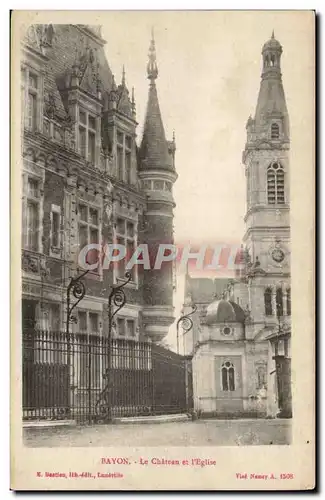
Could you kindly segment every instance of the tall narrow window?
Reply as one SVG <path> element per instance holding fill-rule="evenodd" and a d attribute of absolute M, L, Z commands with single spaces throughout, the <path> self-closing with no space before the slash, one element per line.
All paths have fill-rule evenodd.
<path fill-rule="evenodd" d="M 28 109 L 27 113 L 28 117 L 28 128 L 31 130 L 35 130 L 36 126 L 36 121 L 37 105 L 36 94 L 32 91 L 34 90 L 29 90 L 28 95 Z"/>
<path fill-rule="evenodd" d="M 277 316 L 279 317 L 283 316 L 283 293 L 281 288 L 277 288 L 276 293 L 276 300 Z"/>
<path fill-rule="evenodd" d="M 134 320 L 127 320 L 126 323 L 126 328 L 127 336 L 130 337 L 134 337 L 135 335 L 135 324 Z"/>
<path fill-rule="evenodd" d="M 272 290 L 271 288 L 267 288 L 265 291 L 264 295 L 265 313 L 266 316 L 272 316 L 273 312 L 272 307 Z"/>
<path fill-rule="evenodd" d="M 60 246 L 61 235 L 60 230 L 60 221 L 61 217 L 60 212 L 60 206 L 59 206 L 52 204 L 51 213 L 51 251 L 55 253 L 58 253 Z"/>
<path fill-rule="evenodd" d="M 80 202 L 78 206 L 79 226 L 79 247 L 81 251 L 86 245 L 91 244 L 99 244 L 99 212 L 97 208 L 88 206 L 84 202 Z M 95 264 L 98 260 L 98 251 L 95 249 L 91 249 L 87 254 L 87 263 L 91 264 Z"/>
<path fill-rule="evenodd" d="M 117 150 L 116 152 L 117 156 L 116 160 L 117 164 L 117 173 L 118 179 L 129 184 L 131 183 L 132 179 L 132 136 L 127 135 L 120 131 L 117 131 Z"/>
<path fill-rule="evenodd" d="M 96 164 L 96 118 L 85 111 L 79 110 L 79 151 L 80 155 L 84 157 L 89 163 Z"/>
<path fill-rule="evenodd" d="M 278 163 L 273 163 L 268 167 L 267 174 L 267 196 L 269 204 L 285 204 L 284 187 L 284 171 L 282 165 Z"/>
<path fill-rule="evenodd" d="M 129 221 L 122 218 L 118 218 L 116 222 L 116 240 L 117 244 L 122 245 L 126 248 L 126 257 L 120 260 L 117 264 L 117 276 L 122 278 L 125 274 L 125 267 L 127 263 L 131 258 L 134 253 L 135 249 L 136 241 L 136 236 L 135 225 L 133 221 Z M 132 274 L 132 280 L 136 282 L 136 274 L 135 267 L 128 271 Z"/>
<path fill-rule="evenodd" d="M 124 169 L 123 152 L 123 148 L 118 145 L 117 148 L 117 161 L 118 175 L 118 179 L 121 181 L 125 180 L 124 179 Z"/>
<path fill-rule="evenodd" d="M 88 161 L 93 164 L 95 164 L 95 145 L 96 137 L 95 132 L 91 131 L 89 131 L 88 134 Z"/>
<path fill-rule="evenodd" d="M 95 313 L 89 312 L 89 324 L 90 332 L 93 333 L 98 333 L 99 329 L 99 318 L 97 313 Z"/>
<path fill-rule="evenodd" d="M 286 303 L 287 315 L 290 316 L 291 316 L 291 290 L 289 287 L 286 292 Z"/>
<path fill-rule="evenodd" d="M 52 215 L 52 246 L 57 247 L 58 247 L 59 243 L 59 213 L 55 212 L 53 212 Z"/>
<path fill-rule="evenodd" d="M 60 304 L 55 303 L 51 303 L 49 309 L 49 320 L 50 330 L 56 332 L 58 332 L 60 329 L 61 318 L 60 313 Z"/>
<path fill-rule="evenodd" d="M 126 181 L 129 185 L 131 182 L 131 154 L 132 142 L 132 138 L 129 136 L 125 136 L 125 165 Z"/>
<path fill-rule="evenodd" d="M 123 318 L 118 318 L 117 321 L 117 325 L 118 335 L 123 336 L 125 336 L 125 319 Z"/>
<path fill-rule="evenodd" d="M 39 242 L 40 220 L 40 195 L 39 182 L 32 178 L 28 178 L 27 195 L 27 214 L 26 218 L 27 248 L 34 251 L 39 251 Z"/>
<path fill-rule="evenodd" d="M 37 107 L 38 85 L 38 80 L 37 76 L 29 71 L 28 78 L 28 93 L 27 100 L 28 98 L 27 105 L 27 125 L 30 130 L 35 130 L 37 127 Z"/>
<path fill-rule="evenodd" d="M 271 128 L 271 139 L 278 139 L 279 137 L 279 125 L 276 123 L 272 123 Z"/>
<path fill-rule="evenodd" d="M 235 389 L 235 373 L 233 364 L 228 361 L 222 364 L 221 372 L 222 390 L 224 391 L 234 391 Z"/>
<path fill-rule="evenodd" d="M 87 331 L 87 312 L 85 311 L 79 311 L 78 314 L 78 325 L 80 333 L 86 333 Z"/>
<path fill-rule="evenodd" d="M 125 154 L 125 163 L 126 177 L 126 181 L 129 185 L 131 182 L 131 151 L 127 151 Z"/>

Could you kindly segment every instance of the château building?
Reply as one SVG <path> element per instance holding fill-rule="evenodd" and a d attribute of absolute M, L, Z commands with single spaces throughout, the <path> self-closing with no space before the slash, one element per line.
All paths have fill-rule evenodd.
<path fill-rule="evenodd" d="M 143 135 L 139 148 L 137 144 L 137 122 L 134 90 L 128 89 L 124 67 L 121 82 L 116 82 L 104 52 L 105 42 L 98 26 L 80 25 L 29 25 L 22 39 L 21 56 L 22 201 L 22 327 L 32 326 L 43 330 L 66 331 L 66 294 L 70 278 L 80 275 L 83 271 L 78 262 L 79 253 L 87 244 L 96 243 L 104 245 L 112 242 L 125 245 L 129 257 L 138 244 L 148 243 L 151 256 L 160 242 L 173 243 L 173 185 L 177 177 L 175 169 L 175 140 L 167 141 L 159 106 L 156 82 L 158 74 L 154 39 L 150 44 L 147 74 L 149 81 L 149 93 Z M 127 302 L 116 318 L 113 334 L 118 338 L 137 339 L 149 338 L 156 342 L 165 337 L 173 320 L 173 269 L 171 263 L 166 263 L 163 272 L 133 268 L 131 282 L 125 287 Z M 70 328 L 77 332 L 107 334 L 107 302 L 110 286 L 122 283 L 125 273 L 125 261 L 104 271 L 98 255 L 94 254 L 91 263 L 100 262 L 85 276 L 86 294 L 75 311 L 75 321 Z"/>
<path fill-rule="evenodd" d="M 254 117 L 249 117 L 246 127 L 247 139 L 242 159 L 246 176 L 246 212 L 244 219 L 246 227 L 236 278 L 228 281 L 186 278 L 184 313 L 190 312 L 193 304 L 197 305 L 197 312 L 193 316 L 193 329 L 185 334 L 185 353 L 193 356 L 194 405 L 198 411 L 208 414 L 272 416 L 291 416 L 290 340 L 291 326 L 290 255 L 290 210 L 289 153 L 290 147 L 289 120 L 282 80 L 281 69 L 282 47 L 273 35 L 264 45 L 262 51 L 262 73 L 259 93 Z"/>

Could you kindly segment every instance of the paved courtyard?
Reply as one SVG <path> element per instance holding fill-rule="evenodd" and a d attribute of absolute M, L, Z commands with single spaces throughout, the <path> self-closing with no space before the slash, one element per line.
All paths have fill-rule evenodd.
<path fill-rule="evenodd" d="M 141 446 L 218 446 L 263 445 L 283 445 L 291 443 L 291 420 L 280 419 L 276 420 L 200 420 L 196 421 L 152 424 L 132 424 L 100 425 L 76 427 L 24 428 L 24 442 L 26 446 L 33 447 L 87 447 L 130 446 L 134 447 Z"/>

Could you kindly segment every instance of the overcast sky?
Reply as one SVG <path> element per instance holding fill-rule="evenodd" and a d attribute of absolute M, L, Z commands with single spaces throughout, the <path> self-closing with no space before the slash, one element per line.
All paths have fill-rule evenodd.
<path fill-rule="evenodd" d="M 311 33 L 312 17 L 302 12 L 234 12 L 109 12 L 98 20 L 103 25 L 102 34 L 107 41 L 106 52 L 108 61 L 118 84 L 121 78 L 122 64 L 125 64 L 127 86 L 135 88 L 139 141 L 142 133 L 148 90 L 146 71 L 147 58 L 152 26 L 154 27 L 159 75 L 157 84 L 160 106 L 167 138 L 171 140 L 173 129 L 176 135 L 176 169 L 179 176 L 174 188 L 175 207 L 175 243 L 189 241 L 203 243 L 223 242 L 227 244 L 240 241 L 244 233 L 245 196 L 246 192 L 244 169 L 241 160 L 246 138 L 245 124 L 249 115 L 254 115 L 260 82 L 262 45 L 271 37 L 272 29 L 283 47 L 282 64 L 283 81 L 290 118 L 292 140 L 300 120 L 300 104 L 302 96 L 307 96 L 310 80 L 302 78 L 313 66 Z M 182 276 L 178 275 L 178 286 L 174 301 L 176 317 L 179 313 L 184 296 Z M 174 346 L 176 328 L 172 327 L 168 340 Z"/>

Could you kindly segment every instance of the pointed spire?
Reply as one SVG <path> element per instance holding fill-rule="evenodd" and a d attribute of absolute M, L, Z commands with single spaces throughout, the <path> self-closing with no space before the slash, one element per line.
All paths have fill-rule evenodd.
<path fill-rule="evenodd" d="M 272 31 L 271 39 L 274 39 L 275 38 L 274 33 L 274 28 Z"/>
<path fill-rule="evenodd" d="M 123 63 L 122 72 L 122 79 L 121 83 L 124 88 L 125 86 L 125 82 L 126 84 L 125 79 L 125 67 Z"/>
<path fill-rule="evenodd" d="M 154 80 L 158 77 L 158 69 L 156 61 L 156 53 L 154 35 L 154 31 L 152 27 L 151 38 L 151 40 L 148 54 L 149 60 L 147 65 L 147 69 L 148 79 L 151 80 L 151 84 L 154 84 Z"/>
<path fill-rule="evenodd" d="M 152 37 L 149 52 L 149 61 L 147 66 L 148 78 L 150 81 L 148 101 L 145 119 L 143 136 L 139 151 L 139 155 L 141 162 L 141 169 L 165 169 L 174 171 L 173 159 L 168 150 L 168 145 L 166 138 L 158 100 L 157 88 L 155 84 L 155 80 L 158 75 L 158 71 L 156 63 L 156 59 L 155 44 L 152 31 Z"/>
<path fill-rule="evenodd" d="M 136 114 L 136 108 L 134 92 L 134 87 L 132 87 L 131 104 L 131 108 L 133 117 L 135 120 Z"/>

